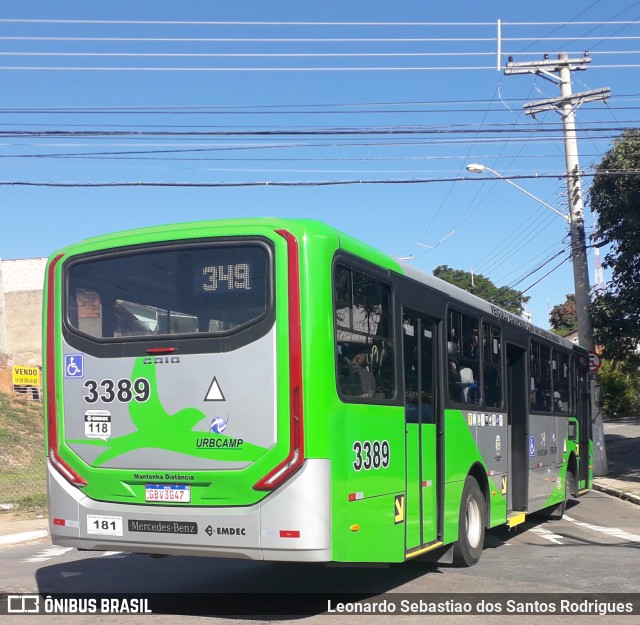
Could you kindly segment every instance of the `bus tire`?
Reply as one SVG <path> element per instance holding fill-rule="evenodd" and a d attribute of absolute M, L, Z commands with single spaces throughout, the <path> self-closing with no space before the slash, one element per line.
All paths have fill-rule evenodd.
<path fill-rule="evenodd" d="M 567 503 L 569 496 L 576 492 L 575 489 L 575 477 L 572 471 L 567 470 L 565 478 L 565 489 L 563 501 L 550 509 L 547 516 L 550 520 L 561 520 L 563 517 L 566 510 Z"/>
<path fill-rule="evenodd" d="M 459 517 L 459 537 L 453 548 L 453 557 L 454 565 L 470 567 L 479 561 L 483 548 L 486 519 L 486 503 L 482 492 L 476 480 L 472 476 L 467 476 L 463 489 Z"/>

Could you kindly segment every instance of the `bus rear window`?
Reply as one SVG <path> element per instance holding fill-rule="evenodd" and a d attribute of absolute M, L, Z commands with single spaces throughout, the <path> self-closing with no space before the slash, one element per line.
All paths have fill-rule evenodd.
<path fill-rule="evenodd" d="M 270 252 L 263 244 L 218 243 L 214 245 L 145 250 L 87 258 L 72 263 L 67 270 L 67 322 L 73 330 L 98 339 L 115 339 L 169 335 L 218 334 L 231 332 L 249 325 L 263 317 L 271 306 L 270 271 Z"/>

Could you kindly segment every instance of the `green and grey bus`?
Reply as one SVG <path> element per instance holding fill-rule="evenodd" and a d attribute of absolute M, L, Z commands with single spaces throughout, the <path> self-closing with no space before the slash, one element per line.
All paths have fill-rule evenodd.
<path fill-rule="evenodd" d="M 88 550 L 109 550 L 285 561 L 391 563 L 425 555 L 469 565 L 480 559 L 486 528 L 520 525 L 534 511 L 561 517 L 568 497 L 585 493 L 591 485 L 588 357 L 584 350 L 456 287 L 399 262 L 330 226 L 312 220 L 258 219 L 200 222 L 133 230 L 86 240 L 53 254 L 47 266 L 44 311 L 47 456 L 50 527 L 53 543 Z"/>

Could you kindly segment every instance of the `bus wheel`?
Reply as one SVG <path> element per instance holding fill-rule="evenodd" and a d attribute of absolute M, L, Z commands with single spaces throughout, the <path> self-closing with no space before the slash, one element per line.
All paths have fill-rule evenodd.
<path fill-rule="evenodd" d="M 561 520 L 565 512 L 568 499 L 568 497 L 575 492 L 575 477 L 572 471 L 567 470 L 565 478 L 565 487 L 564 498 L 562 502 L 551 508 L 546 516 L 551 520 Z"/>
<path fill-rule="evenodd" d="M 459 516 L 459 540 L 454 544 L 453 555 L 454 564 L 458 566 L 471 566 L 479 561 L 483 547 L 485 531 L 486 503 L 481 490 L 476 480 L 472 476 L 467 476 L 464 486 Z"/>

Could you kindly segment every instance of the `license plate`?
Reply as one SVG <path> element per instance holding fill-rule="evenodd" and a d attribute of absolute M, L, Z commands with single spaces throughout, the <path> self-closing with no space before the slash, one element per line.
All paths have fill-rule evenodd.
<path fill-rule="evenodd" d="M 145 488 L 145 502 L 158 502 L 189 503 L 191 499 L 190 485 L 147 484 Z"/>

